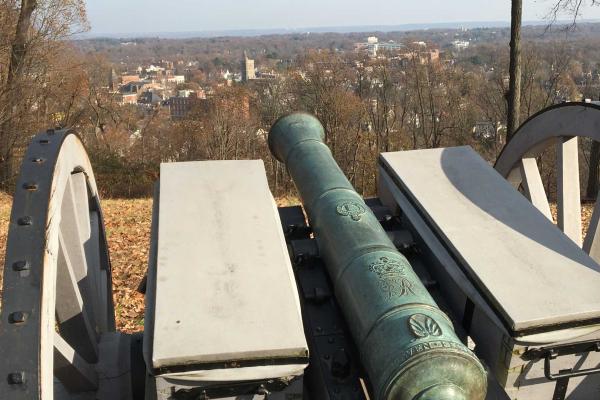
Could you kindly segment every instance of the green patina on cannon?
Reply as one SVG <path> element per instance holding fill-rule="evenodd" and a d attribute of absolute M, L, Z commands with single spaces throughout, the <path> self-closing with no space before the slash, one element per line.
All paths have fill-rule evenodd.
<path fill-rule="evenodd" d="M 370 379 L 377 399 L 420 400 L 449 400 L 484 399 L 486 395 L 486 373 L 476 356 L 457 338 L 450 320 L 438 307 L 403 255 L 398 252 L 370 209 L 356 192 L 333 158 L 330 150 L 324 143 L 324 129 L 315 117 L 302 113 L 295 113 L 277 120 L 269 134 L 269 146 L 274 156 L 285 164 L 298 189 L 318 244 L 320 253 L 325 261 L 335 289 L 336 298 L 341 306 L 360 352 L 361 360 Z"/>

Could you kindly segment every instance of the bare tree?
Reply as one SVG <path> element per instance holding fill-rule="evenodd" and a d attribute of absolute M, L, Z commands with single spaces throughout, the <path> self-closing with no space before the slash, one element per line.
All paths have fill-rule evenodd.
<path fill-rule="evenodd" d="M 596 6 L 600 5 L 600 0 L 556 0 L 549 13 L 548 18 L 551 24 L 555 23 L 561 14 L 569 14 L 572 18 L 572 22 L 569 28 L 571 29 L 575 28 L 577 19 L 581 14 L 583 6 L 587 5 L 592 6 Z M 586 188 L 586 198 L 591 199 L 597 196 L 599 188 L 600 147 L 600 143 L 594 141 L 591 143 L 589 169 L 588 172 L 588 180 Z"/>
<path fill-rule="evenodd" d="M 402 76 L 397 69 L 390 67 L 388 60 L 384 61 L 378 61 L 373 67 L 373 75 L 371 79 L 372 92 L 367 107 L 369 119 L 372 128 L 376 135 L 376 146 L 378 151 L 383 151 L 388 152 L 400 147 L 402 130 L 406 121 L 407 111 L 407 103 L 408 91 L 403 88 Z"/>
<path fill-rule="evenodd" d="M 0 189 L 9 189 L 14 179 L 15 157 L 19 149 L 24 146 L 31 134 L 38 129 L 36 123 L 47 125 L 51 120 L 44 112 L 46 108 L 44 102 L 49 91 L 53 90 L 49 83 L 53 70 L 53 64 L 67 45 L 63 40 L 72 34 L 88 28 L 84 0 L 22 0 L 18 1 L 0 0 L 0 8 L 3 14 L 13 15 L 17 22 L 0 28 L 1 35 L 7 38 L 5 42 L 9 49 L 6 62 L 8 69 L 7 74 L 0 79 Z"/>
<path fill-rule="evenodd" d="M 507 127 L 507 143 L 518 127 L 520 122 L 521 86 L 521 35 L 522 13 L 522 0 L 511 0 L 511 29 L 509 79 L 509 90 L 507 96 L 508 104 Z"/>
<path fill-rule="evenodd" d="M 547 18 L 550 22 L 549 26 L 550 26 L 557 22 L 559 17 L 564 14 L 568 15 L 572 17 L 572 22 L 569 28 L 574 28 L 576 24 L 577 19 L 581 14 L 583 6 L 588 5 L 592 6 L 596 6 L 600 4 L 600 0 L 555 0 L 555 2 L 548 13 Z"/>
<path fill-rule="evenodd" d="M 28 34 L 31 28 L 32 22 L 32 15 L 37 6 L 37 0 L 22 0 L 15 34 L 12 42 L 8 72 L 5 84 L 4 92 L 7 94 L 15 94 L 17 85 L 18 78 L 22 70 L 27 49 Z M 13 151 L 15 139 L 15 135 L 11 133 L 11 120 L 10 116 L 5 116 L 4 120 L 0 126 L 0 149 L 2 153 L 0 155 L 0 188 L 6 189 L 6 185 L 11 181 L 13 174 Z M 11 113 L 12 109 L 7 112 Z"/>

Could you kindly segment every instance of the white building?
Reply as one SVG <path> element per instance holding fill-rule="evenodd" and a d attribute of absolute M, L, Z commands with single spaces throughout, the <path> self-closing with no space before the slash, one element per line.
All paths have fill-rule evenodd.
<path fill-rule="evenodd" d="M 185 83 L 185 76 L 183 75 L 175 75 L 169 78 L 168 77 L 168 81 L 176 84 L 181 84 Z"/>
<path fill-rule="evenodd" d="M 456 40 L 452 42 L 453 47 L 457 50 L 463 50 L 468 48 L 471 42 L 467 41 Z"/>
<path fill-rule="evenodd" d="M 385 42 L 379 42 L 378 38 L 374 36 L 368 37 L 366 42 L 359 43 L 355 43 L 355 49 L 358 51 L 362 51 L 366 50 L 370 57 L 376 58 L 379 50 L 386 51 L 398 51 L 402 50 L 405 46 L 401 43 L 397 43 L 392 40 Z"/>
<path fill-rule="evenodd" d="M 186 89 L 184 90 L 178 90 L 177 95 L 177 97 L 184 98 L 190 97 L 191 95 L 195 93 L 195 91 Z"/>
<path fill-rule="evenodd" d="M 161 67 L 153 65 L 151 65 L 145 69 L 147 70 L 145 71 L 150 72 L 155 72 L 164 71 L 165 69 Z"/>

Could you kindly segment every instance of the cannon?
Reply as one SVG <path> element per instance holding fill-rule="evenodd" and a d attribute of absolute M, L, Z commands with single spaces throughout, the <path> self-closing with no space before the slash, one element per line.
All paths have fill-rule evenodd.
<path fill-rule="evenodd" d="M 361 198 L 341 171 L 323 140 L 324 129 L 316 118 L 301 112 L 282 117 L 272 126 L 267 142 L 275 158 L 284 163 L 297 188 L 303 205 L 277 207 L 270 192 L 263 163 L 258 160 L 221 160 L 162 164 L 154 196 L 148 270 L 143 289 L 146 301 L 143 333 L 129 334 L 116 330 L 109 251 L 99 196 L 91 165 L 78 135 L 68 130 L 49 130 L 35 136 L 25 154 L 13 200 L 5 262 L 0 317 L 0 399 L 98 399 L 147 400 L 188 399 L 423 400 L 594 399 L 600 392 L 600 271 L 597 235 L 600 212 L 595 208 L 585 239 L 581 235 L 577 136 L 599 140 L 600 106 L 593 103 L 565 103 L 541 112 L 524 123 L 492 167 L 468 146 L 380 154 L 377 198 Z M 557 151 L 557 221 L 555 225 L 535 159 L 549 149 Z"/>
<path fill-rule="evenodd" d="M 404 256 L 399 253 L 375 216 L 356 192 L 336 163 L 328 147 L 323 142 L 325 132 L 317 119 L 305 114 L 293 114 L 277 121 L 269 133 L 269 146 L 274 156 L 285 164 L 297 187 L 334 287 L 335 294 L 347 320 L 354 339 L 358 346 L 362 362 L 372 382 L 376 399 L 485 399 L 486 381 L 485 371 L 475 356 L 455 335 L 451 321 L 437 306 Z"/>

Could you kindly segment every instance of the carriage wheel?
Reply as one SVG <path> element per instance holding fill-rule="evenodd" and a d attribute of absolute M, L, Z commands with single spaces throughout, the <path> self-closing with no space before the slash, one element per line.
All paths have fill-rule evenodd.
<path fill-rule="evenodd" d="M 512 138 L 502 151 L 495 164 L 496 170 L 516 187 L 520 187 L 535 207 L 552 220 L 548 199 L 542 181 L 536 159 L 545 151 L 554 146 L 556 150 L 557 204 L 557 225 L 562 231 L 592 257 L 596 262 L 600 262 L 600 238 L 599 229 L 600 211 L 597 201 L 585 238 L 582 238 L 582 230 L 580 184 L 578 137 L 584 137 L 600 142 L 600 105 L 596 103 L 564 103 L 546 109 L 534 115 L 521 125 Z"/>
<path fill-rule="evenodd" d="M 83 145 L 76 135 L 63 130 L 49 130 L 34 137 L 25 155 L 15 193 L 8 235 L 0 320 L 0 399 L 44 399 L 74 397 L 78 394 L 95 392 L 99 384 L 95 365 L 98 361 L 98 345 L 101 334 L 115 330 L 114 308 L 112 297 L 111 271 L 98 195 L 90 163 Z"/>

